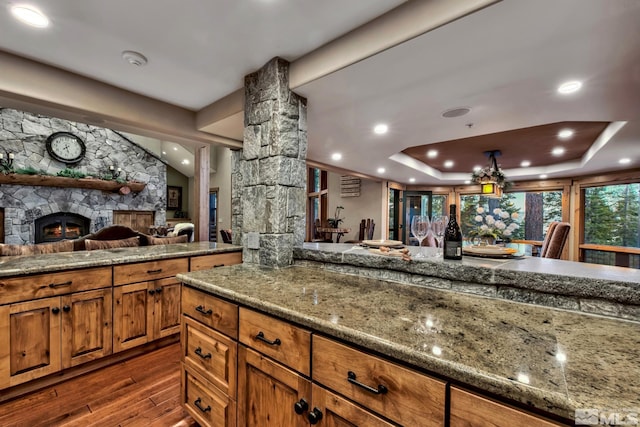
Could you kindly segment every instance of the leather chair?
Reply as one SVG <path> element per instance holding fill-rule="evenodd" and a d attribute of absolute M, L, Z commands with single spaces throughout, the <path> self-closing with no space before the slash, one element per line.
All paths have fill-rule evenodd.
<path fill-rule="evenodd" d="M 344 243 L 360 243 L 364 240 L 372 240 L 374 232 L 375 226 L 374 219 L 362 219 L 360 224 L 358 240 L 348 240 Z"/>
<path fill-rule="evenodd" d="M 568 238 L 571 225 L 567 222 L 559 222 L 555 221 L 550 224 L 541 249 L 540 257 L 547 258 L 560 259 L 565 245 Z"/>
<path fill-rule="evenodd" d="M 223 243 L 227 243 L 231 244 L 232 242 L 232 235 L 231 230 L 220 229 L 220 233 Z"/>

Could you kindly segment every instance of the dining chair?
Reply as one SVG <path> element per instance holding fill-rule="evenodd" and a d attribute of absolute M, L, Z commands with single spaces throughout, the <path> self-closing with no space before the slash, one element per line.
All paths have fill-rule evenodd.
<path fill-rule="evenodd" d="M 232 237 L 231 230 L 220 229 L 220 233 L 223 243 L 232 243 Z"/>
<path fill-rule="evenodd" d="M 375 228 L 375 223 L 373 219 L 368 218 L 366 219 L 362 219 L 360 223 L 359 230 L 359 235 L 357 240 L 348 240 L 343 243 L 360 243 L 364 240 L 372 240 Z"/>
<path fill-rule="evenodd" d="M 330 233 L 328 237 L 326 233 L 320 232 L 317 229 L 322 226 L 321 225 L 320 219 L 316 218 L 313 225 L 313 237 L 311 241 L 314 242 L 320 242 L 333 243 L 333 241 Z"/>
<path fill-rule="evenodd" d="M 567 222 L 560 222 L 554 221 L 549 225 L 540 253 L 540 258 L 547 258 L 560 259 L 565 245 L 568 238 L 571 225 Z"/>

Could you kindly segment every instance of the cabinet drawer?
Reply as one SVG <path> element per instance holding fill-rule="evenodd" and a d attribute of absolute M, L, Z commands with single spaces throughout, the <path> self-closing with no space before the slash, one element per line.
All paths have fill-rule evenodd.
<path fill-rule="evenodd" d="M 229 338 L 211 329 L 188 317 L 183 316 L 182 327 L 182 355 L 186 367 L 201 374 L 207 380 L 227 395 L 235 399 L 236 393 L 236 386 L 237 344 Z"/>
<path fill-rule="evenodd" d="M 180 258 L 176 259 L 163 260 L 123 265 L 114 266 L 114 286 L 153 280 L 161 278 L 172 277 L 180 273 L 188 272 L 188 258 Z"/>
<path fill-rule="evenodd" d="M 233 338 L 237 338 L 238 334 L 238 306 L 234 304 L 224 301 L 199 290 L 189 287 L 183 286 L 182 305 L 182 312 L 206 325 L 211 327 Z"/>
<path fill-rule="evenodd" d="M 450 409 L 450 427 L 480 427 L 484 426 L 501 427 L 555 427 L 564 425 L 548 421 L 538 417 L 519 410 L 460 389 L 451 386 Z"/>
<path fill-rule="evenodd" d="M 225 253 L 192 257 L 191 262 L 190 271 L 196 271 L 232 265 L 238 264 L 242 263 L 242 252 L 233 252 L 229 253 Z"/>
<path fill-rule="evenodd" d="M 322 337 L 313 335 L 313 376 L 314 380 L 372 410 L 381 414 L 394 421 L 407 426 L 442 426 L 444 422 L 445 398 L 445 382 L 435 379 L 361 351 Z"/>
<path fill-rule="evenodd" d="M 235 401 L 222 393 L 214 387 L 209 384 L 198 374 L 192 371 L 187 367 L 183 367 L 182 372 L 181 397 L 183 405 L 187 410 L 200 425 L 204 427 L 236 427 L 236 405 Z"/>
<path fill-rule="evenodd" d="M 310 332 L 269 316 L 244 308 L 240 308 L 240 324 L 239 341 L 275 359 L 291 368 L 308 376 L 310 375 Z"/>
<path fill-rule="evenodd" d="M 0 278 L 0 304 L 4 304 L 29 300 L 65 294 L 82 291 L 111 287 L 112 283 L 112 271 L 111 267 L 102 267 L 100 268 L 82 269 L 69 271 L 18 277 L 12 278 Z"/>

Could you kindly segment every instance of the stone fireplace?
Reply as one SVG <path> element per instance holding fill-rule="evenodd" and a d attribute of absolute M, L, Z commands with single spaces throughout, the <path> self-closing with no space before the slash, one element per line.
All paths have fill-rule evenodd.
<path fill-rule="evenodd" d="M 81 215 L 65 212 L 61 213 L 56 213 L 37 218 L 34 223 L 35 229 L 35 243 L 51 242 L 69 239 L 76 239 L 89 233 L 91 220 Z"/>
<path fill-rule="evenodd" d="M 45 141 L 54 132 L 69 132 L 81 138 L 86 146 L 86 157 L 72 168 L 88 176 L 101 177 L 113 166 L 122 169 L 121 177 L 128 181 L 138 181 L 147 184 L 142 191 L 124 194 L 87 188 L 66 188 L 9 184 L 0 184 L 0 207 L 4 209 L 5 244 L 26 244 L 58 238 L 60 233 L 68 239 L 75 238 L 76 233 L 87 234 L 113 224 L 113 212 L 121 210 L 142 211 L 153 211 L 155 225 L 166 224 L 166 164 L 157 157 L 113 130 L 0 107 L 0 146 L 4 152 L 14 153 L 14 169 L 34 169 L 54 176 L 68 166 L 50 157 L 46 150 Z M 56 230 L 56 225 L 43 230 L 39 220 L 54 215 L 62 215 L 54 223 L 65 229 Z M 78 218 L 84 219 L 77 223 Z"/>

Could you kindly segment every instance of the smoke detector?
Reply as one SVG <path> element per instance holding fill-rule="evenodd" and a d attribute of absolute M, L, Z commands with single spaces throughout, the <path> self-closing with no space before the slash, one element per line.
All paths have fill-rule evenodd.
<path fill-rule="evenodd" d="M 131 51 L 122 51 L 122 58 L 130 64 L 139 67 L 146 65 L 148 61 L 146 57 L 139 52 Z"/>

